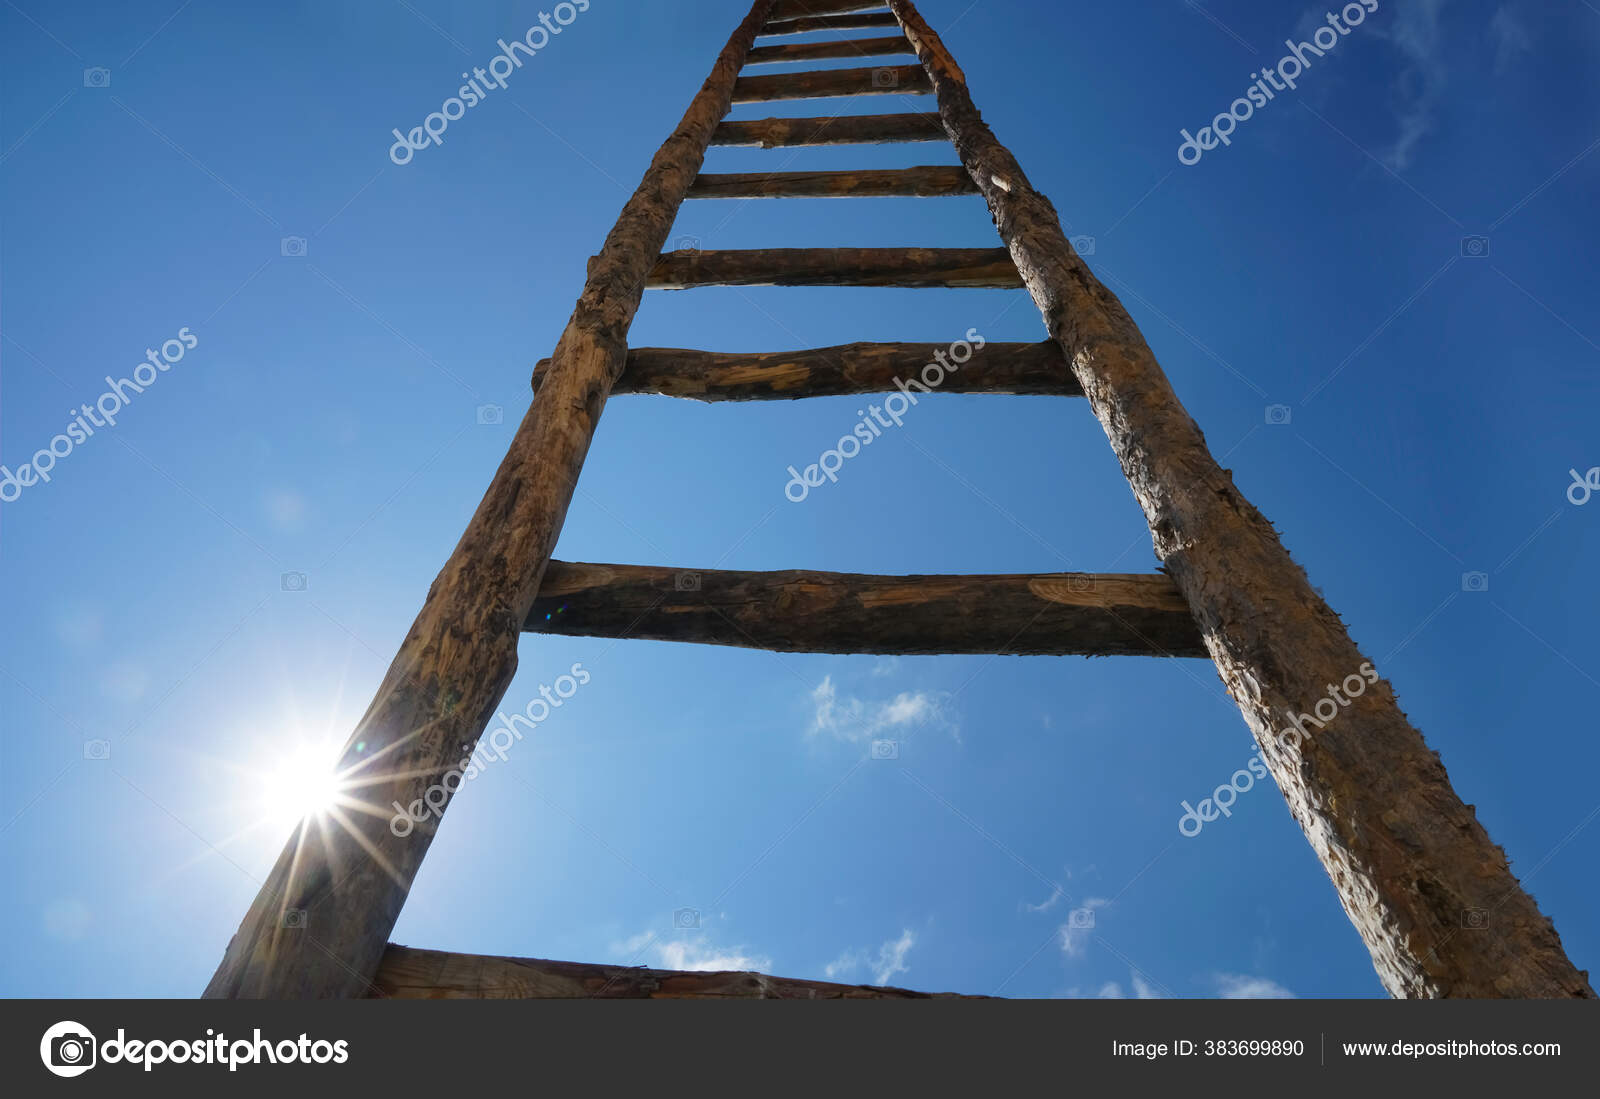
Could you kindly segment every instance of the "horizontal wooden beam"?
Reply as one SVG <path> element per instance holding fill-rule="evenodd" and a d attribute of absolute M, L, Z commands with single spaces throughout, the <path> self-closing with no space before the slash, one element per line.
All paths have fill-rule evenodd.
<path fill-rule="evenodd" d="M 937 112 L 876 115 L 847 115 L 822 118 L 774 118 L 744 121 L 724 121 L 717 129 L 711 144 L 721 146 L 759 146 L 764 148 L 935 141 L 946 140 L 948 136 Z"/>
<path fill-rule="evenodd" d="M 375 996 L 393 999 L 781 999 L 790 1000 L 967 998 L 948 994 L 929 994 L 885 986 L 857 986 L 769 976 L 747 971 L 692 972 L 452 953 L 389 945 L 373 982 Z"/>
<path fill-rule="evenodd" d="M 691 199 L 811 197 L 849 198 L 870 197 L 943 197 L 981 194 L 965 167 L 956 166 L 922 166 L 903 169 L 884 169 L 818 172 L 777 172 L 734 174 L 700 174 L 686 196 Z"/>
<path fill-rule="evenodd" d="M 891 12 L 873 12 L 858 14 L 803 17 L 768 23 L 761 31 L 762 36 L 780 36 L 831 30 L 872 29 L 891 27 L 899 29 L 899 22 Z"/>
<path fill-rule="evenodd" d="M 552 561 L 525 627 L 526 632 L 685 642 L 788 652 L 903 655 L 967 654 L 1206 657 L 1207 653 L 1189 608 L 1171 580 L 1163 574 L 1086 574 L 887 576 L 800 571 L 742 572 Z M 796 503 L 818 488 L 790 483 L 783 493 Z M 775 471 L 774 496 L 783 473 Z"/>
<path fill-rule="evenodd" d="M 839 248 L 724 251 L 679 251 L 661 255 L 646 284 L 653 289 L 679 289 L 716 285 L 938 287 L 983 288 L 1020 288 L 1024 283 L 1007 249 Z"/>
<path fill-rule="evenodd" d="M 768 17 L 769 22 L 804 17 L 829 16 L 873 10 L 888 14 L 887 7 L 883 0 L 778 0 Z"/>
<path fill-rule="evenodd" d="M 815 60 L 911 54 L 915 52 L 908 41 L 902 34 L 875 38 L 784 44 L 756 47 L 750 53 L 745 66 Z"/>
<path fill-rule="evenodd" d="M 740 77 L 734 87 L 734 104 L 862 95 L 931 95 L 932 86 L 925 70 L 916 64 L 867 68 L 824 70 Z"/>
<path fill-rule="evenodd" d="M 806 350 L 759 353 L 729 353 L 663 348 L 631 348 L 624 371 L 612 390 L 613 394 L 655 394 L 712 402 L 786 399 L 889 392 L 897 389 L 896 380 L 916 380 L 942 354 L 949 363 L 950 344 L 860 343 Z M 1083 396 L 1083 391 L 1054 340 L 1037 343 L 988 343 L 956 370 L 947 372 L 936 390 L 942 393 Z M 549 359 L 535 366 L 533 388 L 540 388 Z"/>

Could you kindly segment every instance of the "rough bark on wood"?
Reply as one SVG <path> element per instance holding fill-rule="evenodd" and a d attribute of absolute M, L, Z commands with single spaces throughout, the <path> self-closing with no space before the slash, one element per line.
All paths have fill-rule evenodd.
<path fill-rule="evenodd" d="M 916 64 L 870 68 L 839 69 L 740 77 L 734 91 L 734 104 L 862 95 L 921 95 L 931 93 L 932 89 L 925 71 Z"/>
<path fill-rule="evenodd" d="M 552 561 L 527 623 L 528 632 L 698 643 L 786 652 L 898 655 L 964 654 L 1205 657 L 1206 650 L 1186 603 L 1168 578 L 1159 574 L 916 575 L 882 576 L 804 571 L 744 572 Z"/>
<path fill-rule="evenodd" d="M 709 402 L 787 399 L 891 392 L 899 379 L 911 384 L 941 354 L 949 361 L 950 344 L 861 343 L 797 351 L 756 353 L 725 353 L 669 348 L 631 348 L 624 371 L 613 388 L 612 395 L 649 393 Z M 1054 340 L 1034 344 L 991 343 L 974 352 L 970 361 L 945 374 L 936 391 L 942 393 L 1083 396 L 1082 389 Z M 535 391 L 541 386 L 549 359 L 537 363 L 532 379 Z"/>
<path fill-rule="evenodd" d="M 746 63 L 747 67 L 753 65 L 817 60 L 909 54 L 913 52 L 903 35 L 884 37 L 762 46 L 753 48 Z"/>
<path fill-rule="evenodd" d="M 662 255 L 649 277 L 649 288 L 678 290 L 701 286 L 723 285 L 1020 288 L 1023 282 L 1007 249 L 836 248 L 723 251 L 679 251 Z"/>
<path fill-rule="evenodd" d="M 975 195 L 980 192 L 964 168 L 957 166 L 922 166 L 902 169 L 716 174 L 701 174 L 687 196 L 691 199 L 811 197 L 846 198 L 877 197 L 941 197 Z"/>
<path fill-rule="evenodd" d="M 1399 708 L 1391 685 L 1380 679 L 1359 694 L 1345 686 L 1368 663 L 1342 624 L 1282 545 L 1275 531 L 1219 467 L 1130 316 L 1069 245 L 1054 209 L 981 119 L 955 60 L 909 0 L 887 0 L 931 76 L 947 131 L 976 181 L 1049 329 L 1070 360 L 1146 515 L 1156 550 L 1192 608 L 1221 677 L 1261 745 L 1266 761 L 1372 955 L 1379 977 L 1392 995 L 1422 997 L 1594 997 L 1586 975 L 1568 960 L 1555 929 L 1512 875 L 1503 853 L 1451 787 L 1443 765 Z M 1321 702 L 1334 709 L 1324 728 L 1298 719 Z M 1334 700 L 1345 689 L 1348 705 Z"/>
<path fill-rule="evenodd" d="M 761 32 L 763 36 L 780 36 L 831 30 L 867 29 L 900 26 L 891 12 L 869 12 L 860 14 L 797 18 L 770 23 Z"/>
<path fill-rule="evenodd" d="M 936 999 L 969 998 L 950 994 L 929 994 L 886 986 L 855 986 L 772 976 L 751 972 L 692 972 L 518 958 L 459 954 L 389 945 L 375 979 L 375 995 L 392 999 L 771 999 L 794 1000 L 877 999 Z"/>
<path fill-rule="evenodd" d="M 518 639 L 563 520 L 609 389 L 625 361 L 626 337 L 647 279 L 719 121 L 727 113 L 736 76 L 775 0 L 758 0 L 732 37 L 673 135 L 664 143 L 590 269 L 586 286 L 556 349 L 544 389 L 533 402 L 470 525 L 435 582 L 369 708 L 346 746 L 339 770 L 361 784 L 354 793 L 379 809 L 372 813 L 349 812 L 323 829 L 305 827 L 288 843 L 232 940 L 204 995 L 222 998 L 302 998 L 366 996 L 411 883 L 432 839 L 431 821 L 398 838 L 389 828 L 390 803 L 410 804 L 437 782 L 479 737 L 516 671 Z"/>
<path fill-rule="evenodd" d="M 758 146 L 766 148 L 907 142 L 946 141 L 947 135 L 937 112 L 880 115 L 847 115 L 822 118 L 775 118 L 745 121 L 726 121 L 719 126 L 711 144 L 719 146 Z"/>

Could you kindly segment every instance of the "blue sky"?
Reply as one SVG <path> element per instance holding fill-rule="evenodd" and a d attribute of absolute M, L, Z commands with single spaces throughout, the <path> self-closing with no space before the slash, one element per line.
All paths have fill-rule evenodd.
<path fill-rule="evenodd" d="M 289 831 L 262 778 L 284 757 L 334 758 L 490 480 L 605 232 L 747 7 L 745 0 L 600 1 L 403 168 L 388 149 L 539 15 L 526 2 L 11 3 L 0 5 L 0 461 L 13 471 L 164 341 L 188 328 L 197 345 L 0 514 L 5 636 L 0 642 L 0 873 L 8 883 L 0 991 L 11 996 L 192 996 L 201 990 Z M 1093 253 L 1088 262 L 1129 307 L 1215 451 L 1347 621 L 1583 966 L 1600 966 L 1592 711 L 1600 697 L 1599 507 L 1569 503 L 1570 473 L 1600 466 L 1594 427 L 1600 10 L 1582 0 L 1390 0 L 1196 166 L 1180 165 L 1176 149 L 1322 21 L 1323 6 L 1151 0 L 1112 5 L 924 0 L 993 126 Z M 803 657 L 634 641 L 526 638 L 508 713 L 579 661 L 592 680 L 456 802 L 393 935 L 420 948 L 655 965 L 752 966 L 787 975 L 1012 996 L 1381 996 L 1368 956 L 1277 791 L 1258 786 L 1192 839 L 1177 819 L 1249 760 L 1255 746 L 1208 663 L 1128 659 Z M 1089 408 L 1066 399 L 940 396 L 800 505 L 783 499 L 786 466 L 811 462 L 857 422 L 855 398 L 735 407 L 626 396 L 608 406 L 557 551 L 564 560 L 895 573 L 1153 570 L 1148 532 Z M 1041 339 L 1039 315 L 1022 292 L 718 289 L 647 296 L 632 343 L 750 352 L 874 340 Z M 673 232 L 706 248 L 996 244 L 980 198 L 689 203 Z M 776 151 L 713 149 L 712 172 L 955 163 L 945 144 Z M 927 99 L 738 106 L 733 118 L 930 109 Z"/>

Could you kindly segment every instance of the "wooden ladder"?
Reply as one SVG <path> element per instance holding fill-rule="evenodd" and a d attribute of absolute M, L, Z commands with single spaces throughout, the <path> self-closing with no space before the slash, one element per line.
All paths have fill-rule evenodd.
<path fill-rule="evenodd" d="M 756 0 L 590 266 L 586 286 L 552 356 L 534 370 L 535 397 L 497 474 L 345 750 L 340 771 L 373 806 L 412 805 L 476 743 L 515 673 L 521 632 L 645 638 L 828 653 L 1016 653 L 1211 657 L 1393 996 L 1593 997 L 1593 991 L 1421 738 L 1380 678 L 1321 732 L 1299 717 L 1367 664 L 1340 621 L 1208 450 L 1131 318 L 1068 244 L 1054 210 L 979 116 L 958 65 L 909 0 Z M 1164 572 L 1145 575 L 902 576 L 699 571 L 697 586 L 678 583 L 682 569 L 553 562 L 550 557 L 602 409 L 609 395 L 642 392 L 727 402 L 884 392 L 931 361 L 936 345 L 869 344 L 747 355 L 626 346 L 644 289 L 751 285 L 1027 288 L 1044 318 L 1048 338 L 1040 344 L 990 344 L 940 385 L 943 391 L 1087 397 L 1147 518 Z M 397 838 L 384 810 L 298 830 L 279 858 L 205 992 L 211 997 L 445 996 L 908 996 L 916 993 L 741 974 L 695 974 L 411 950 L 387 942 L 434 831 L 431 822 Z M 810 196 L 974 196 L 986 199 L 1004 246 L 990 249 L 824 248 L 661 253 L 684 199 Z M 709 146 L 779 147 L 951 140 L 963 165 L 882 171 L 700 174 Z M 724 122 L 731 104 L 880 93 L 935 95 L 938 112 Z M 745 66 L 913 53 L 918 63 L 743 76 Z M 882 30 L 883 36 L 788 45 L 781 37 L 820 30 Z M 1466 928 L 1472 910 L 1491 912 L 1489 929 Z"/>

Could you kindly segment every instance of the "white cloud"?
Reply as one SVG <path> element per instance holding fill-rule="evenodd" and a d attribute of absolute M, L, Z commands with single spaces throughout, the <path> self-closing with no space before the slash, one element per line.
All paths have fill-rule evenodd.
<path fill-rule="evenodd" d="M 875 662 L 870 674 L 877 679 L 891 675 L 898 670 L 900 662 L 898 657 L 891 656 L 880 658 Z"/>
<path fill-rule="evenodd" d="M 769 957 L 749 952 L 745 947 L 721 948 L 712 946 L 704 937 L 668 939 L 650 931 L 642 933 L 612 945 L 613 953 L 626 956 L 630 965 L 640 965 L 640 954 L 653 955 L 654 967 L 672 970 L 704 972 L 731 971 L 755 971 L 769 973 L 774 965 Z"/>
<path fill-rule="evenodd" d="M 881 733 L 929 725 L 940 725 L 955 731 L 955 726 L 945 712 L 945 696 L 924 692 L 903 692 L 886 701 L 869 701 L 855 696 L 840 696 L 829 675 L 810 693 L 814 710 L 810 734 L 828 733 L 840 740 L 855 742 L 870 739 Z"/>
<path fill-rule="evenodd" d="M 848 951 L 824 967 L 824 974 L 830 980 L 837 980 L 865 968 L 872 972 L 874 985 L 887 985 L 895 975 L 910 972 L 905 959 L 916 941 L 914 932 L 906 928 L 898 938 L 882 943 L 875 956 L 864 950 Z"/>
<path fill-rule="evenodd" d="M 697 940 L 674 940 L 656 944 L 661 961 L 661 968 L 688 971 L 752 971 L 769 972 L 772 968 L 771 958 L 746 952 L 742 948 L 718 949 Z"/>
<path fill-rule="evenodd" d="M 1036 913 L 1048 911 L 1056 905 L 1065 895 L 1063 888 L 1057 884 L 1050 896 L 1044 901 L 1037 905 L 1024 902 L 1024 908 L 1029 912 Z"/>
<path fill-rule="evenodd" d="M 1068 920 L 1058 928 L 1063 953 L 1070 958 L 1077 958 L 1083 955 L 1088 941 L 1094 932 L 1097 910 L 1106 907 L 1110 902 L 1107 898 L 1089 897 L 1070 914 Z"/>
<path fill-rule="evenodd" d="M 1449 0 L 1397 0 L 1392 28 L 1387 35 L 1388 40 L 1402 55 L 1406 63 L 1393 89 L 1400 132 L 1382 158 L 1393 170 L 1401 171 L 1408 167 L 1416 147 L 1433 129 L 1435 110 L 1446 81 L 1446 68 L 1440 56 L 1440 22 L 1442 11 Z"/>
<path fill-rule="evenodd" d="M 1509 5 L 1499 7 L 1490 20 L 1488 29 L 1495 48 L 1495 59 L 1494 70 L 1497 75 L 1503 74 L 1524 54 L 1532 53 L 1532 39 L 1530 33 Z"/>
<path fill-rule="evenodd" d="M 1221 999 L 1291 999 L 1296 997 L 1292 992 L 1269 979 L 1236 974 L 1218 973 L 1213 977 Z"/>
<path fill-rule="evenodd" d="M 1135 999 L 1158 999 L 1163 998 L 1135 971 L 1130 969 L 1130 981 Z M 1106 999 L 1124 999 L 1128 998 L 1121 985 L 1116 982 L 1106 982 L 1095 995 L 1095 998 Z M 1075 986 L 1066 993 L 1069 998 L 1083 998 Z"/>

